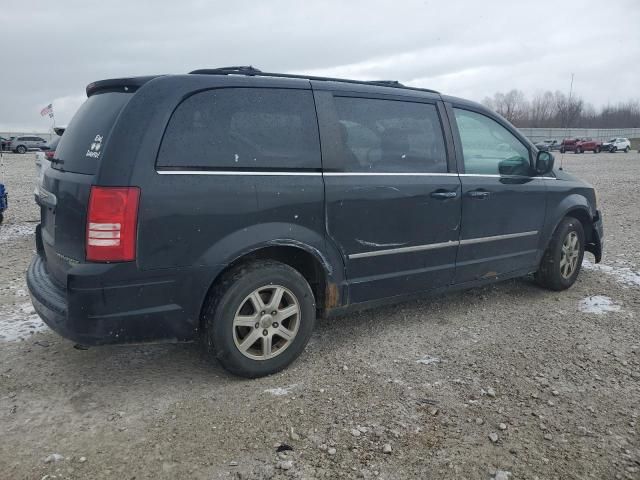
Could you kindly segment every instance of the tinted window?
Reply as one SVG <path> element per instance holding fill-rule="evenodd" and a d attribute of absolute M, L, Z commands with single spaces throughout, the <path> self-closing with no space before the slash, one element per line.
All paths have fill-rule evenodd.
<path fill-rule="evenodd" d="M 396 172 L 446 172 L 447 168 L 444 142 L 441 125 L 435 105 L 400 101 L 346 97 L 335 97 L 335 103 L 344 154 L 344 171 L 389 173 Z"/>
<path fill-rule="evenodd" d="M 226 88 L 207 91 L 193 95 L 178 106 L 170 120 L 162 142 L 157 162 L 160 167 L 186 167 L 224 169 L 234 168 L 261 169 L 320 168 L 321 164 L 317 122 L 315 115 L 315 109 L 311 92 L 303 90 L 244 88 Z"/>
<path fill-rule="evenodd" d="M 489 117 L 470 111 L 459 109 L 454 109 L 457 123 L 461 139 L 464 159 L 465 173 L 478 174 L 530 175 L 531 171 L 529 157 L 529 152 L 526 146 L 504 127 Z"/>
<path fill-rule="evenodd" d="M 119 114 L 133 94 L 110 92 L 91 96 L 78 110 L 68 126 L 57 147 L 55 157 L 65 163 L 52 163 L 53 168 L 77 173 L 92 174 L 96 172 L 102 157 L 103 148 Z"/>

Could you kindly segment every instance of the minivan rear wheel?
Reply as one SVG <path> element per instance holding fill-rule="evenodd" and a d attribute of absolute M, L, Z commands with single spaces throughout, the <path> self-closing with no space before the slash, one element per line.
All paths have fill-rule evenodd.
<path fill-rule="evenodd" d="M 547 288 L 558 291 L 567 289 L 574 284 L 580 271 L 584 253 L 584 230 L 580 221 L 569 216 L 563 219 L 554 233 L 540 264 L 539 270 L 535 275 L 537 283 Z"/>
<path fill-rule="evenodd" d="M 25 146 L 21 145 L 17 147 L 16 152 L 20 154 L 22 154 L 26 153 L 27 150 Z"/>
<path fill-rule="evenodd" d="M 231 270 L 213 287 L 205 313 L 206 337 L 209 348 L 225 369 L 236 375 L 253 378 L 275 373 L 286 367 L 302 353 L 311 335 L 315 322 L 316 312 L 314 295 L 307 281 L 298 271 L 283 263 L 266 260 L 242 265 Z"/>

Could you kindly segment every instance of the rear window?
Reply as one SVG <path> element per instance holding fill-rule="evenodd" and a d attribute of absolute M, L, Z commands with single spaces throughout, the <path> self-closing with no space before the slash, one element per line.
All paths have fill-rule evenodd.
<path fill-rule="evenodd" d="M 194 94 L 178 106 L 170 120 L 163 138 L 157 161 L 158 167 L 224 170 L 233 169 L 259 170 L 280 169 L 317 169 L 321 167 L 319 138 L 314 104 L 311 92 L 306 90 L 253 88 L 224 88 Z"/>
<path fill-rule="evenodd" d="M 106 143 L 117 118 L 123 108 L 132 96 L 131 93 L 108 92 L 91 96 L 79 109 L 64 132 L 56 149 L 55 159 L 52 163 L 52 167 L 61 170 L 84 174 L 93 174 L 97 172 L 102 155 L 103 148 Z M 56 158 L 62 162 L 55 162 Z"/>

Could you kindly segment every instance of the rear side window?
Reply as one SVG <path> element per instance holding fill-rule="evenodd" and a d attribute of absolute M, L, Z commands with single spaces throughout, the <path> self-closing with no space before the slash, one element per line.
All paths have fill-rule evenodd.
<path fill-rule="evenodd" d="M 52 168 L 83 174 L 93 174 L 97 172 L 102 155 L 103 148 L 109 136 L 119 114 L 128 101 L 132 97 L 131 93 L 108 92 L 91 96 L 79 109 L 69 124 L 57 147 L 55 156 L 60 162 L 52 162 Z"/>
<path fill-rule="evenodd" d="M 304 90 L 252 88 L 224 88 L 194 94 L 179 105 L 169 121 L 160 149 L 157 162 L 158 167 L 178 168 L 267 170 L 272 169 L 317 169 L 321 168 L 319 137 L 312 92 Z"/>
<path fill-rule="evenodd" d="M 409 173 L 443 173 L 447 171 L 446 154 L 442 129 L 435 105 L 402 101 L 349 97 L 335 97 L 334 101 L 339 124 L 339 131 L 343 146 L 343 169 L 348 172 Z"/>

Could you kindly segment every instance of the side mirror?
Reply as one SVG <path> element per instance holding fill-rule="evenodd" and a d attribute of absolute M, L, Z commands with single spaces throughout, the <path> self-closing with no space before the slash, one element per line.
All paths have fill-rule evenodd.
<path fill-rule="evenodd" d="M 536 173 L 539 175 L 545 175 L 553 170 L 554 162 L 554 156 L 550 152 L 546 151 L 538 151 L 537 155 L 535 167 Z"/>
<path fill-rule="evenodd" d="M 531 175 L 531 165 L 529 160 L 519 156 L 515 156 L 501 161 L 498 165 L 498 170 L 500 175 L 509 176 L 527 176 Z"/>

